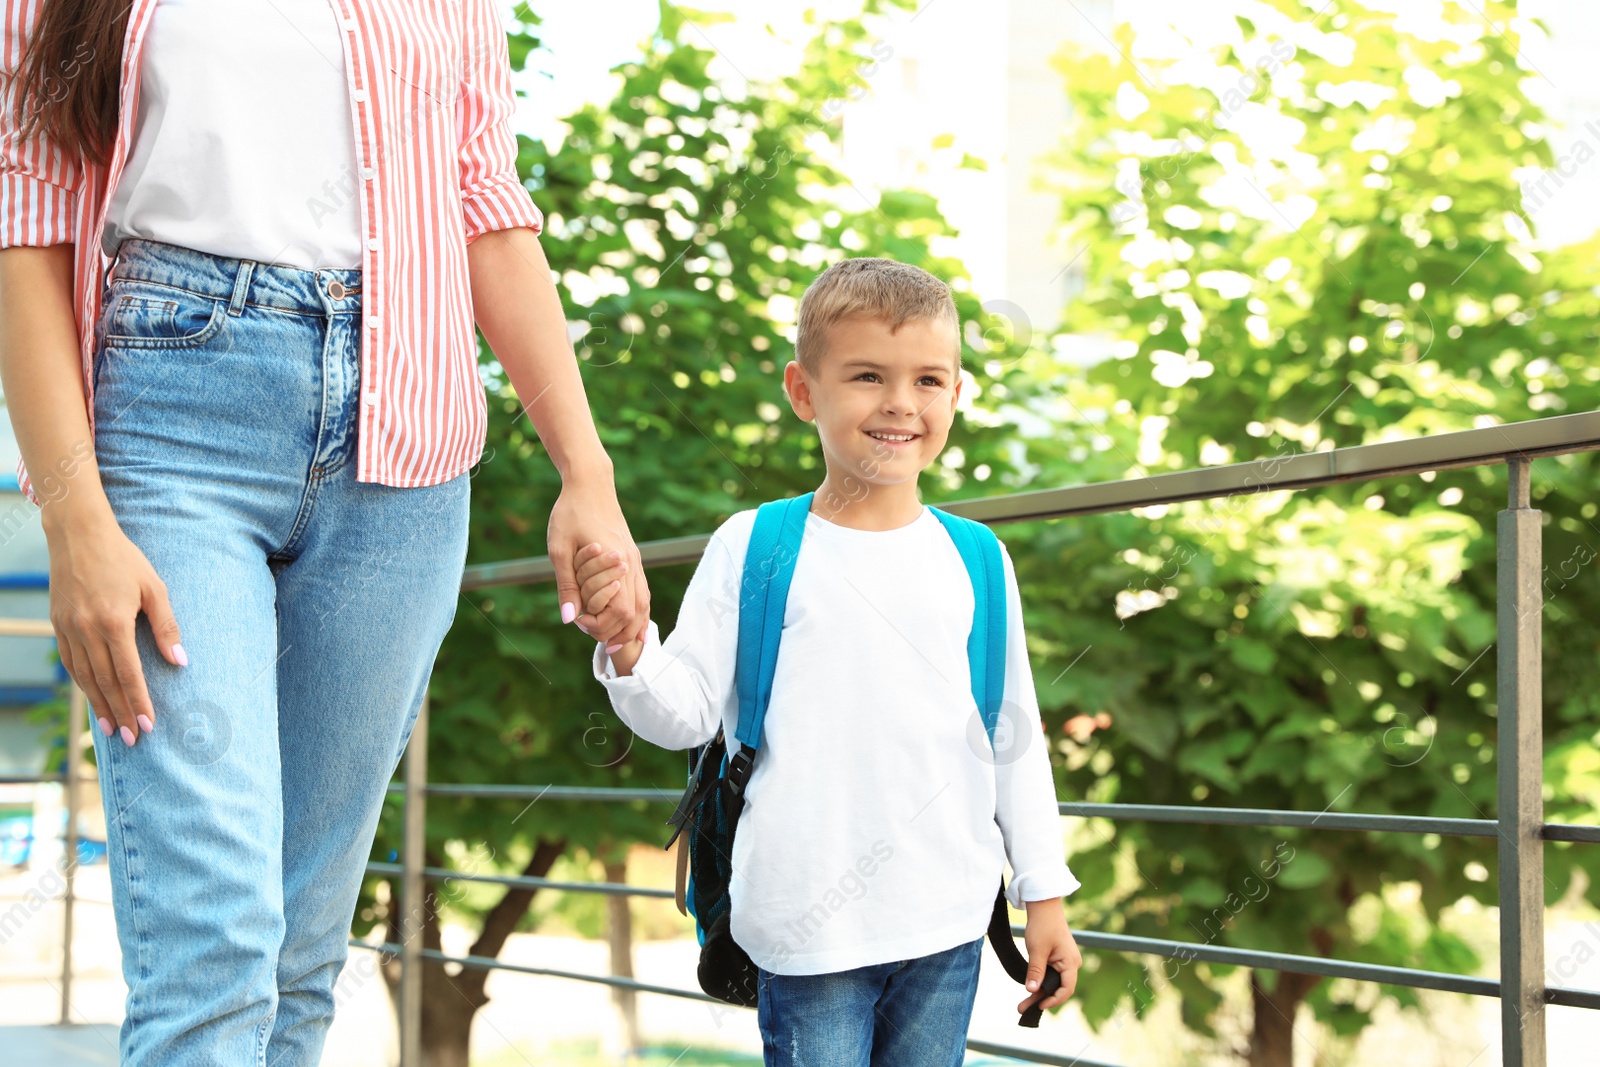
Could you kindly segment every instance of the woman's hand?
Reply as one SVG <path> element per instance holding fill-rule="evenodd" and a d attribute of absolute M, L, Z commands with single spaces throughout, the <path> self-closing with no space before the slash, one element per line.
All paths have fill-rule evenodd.
<path fill-rule="evenodd" d="M 612 479 L 600 476 L 567 480 L 549 516 L 546 547 L 555 570 L 563 623 L 577 620 L 582 630 L 611 647 L 633 640 L 643 640 L 648 627 L 650 598 L 641 559 L 619 505 Z M 620 589 L 612 596 L 598 616 L 581 614 L 582 598 L 576 576 L 577 550 L 596 541 L 619 552 L 628 569 Z"/>
<path fill-rule="evenodd" d="M 1027 916 L 1024 937 L 1029 962 L 1025 985 L 1031 994 L 1018 1004 L 1019 1013 L 1024 1012 L 1037 1001 L 1040 1009 L 1049 1010 L 1065 1002 L 1074 993 L 1082 960 L 1081 953 L 1070 931 L 1063 911 L 1061 897 L 1025 902 Z M 1054 968 L 1060 973 L 1061 985 L 1049 998 L 1040 999 L 1039 989 L 1047 965 Z"/>
<path fill-rule="evenodd" d="M 113 518 L 85 518 L 62 526 L 49 540 L 51 621 L 55 630 L 62 664 L 94 708 L 100 730 L 109 737 L 117 728 L 125 744 L 131 746 L 140 733 L 154 730 L 156 715 L 145 681 L 135 639 L 136 620 L 141 609 L 148 618 L 157 644 L 166 660 L 178 666 L 187 666 L 187 656 L 180 643 L 179 627 L 168 600 L 166 587 L 140 549 L 122 531 Z"/>

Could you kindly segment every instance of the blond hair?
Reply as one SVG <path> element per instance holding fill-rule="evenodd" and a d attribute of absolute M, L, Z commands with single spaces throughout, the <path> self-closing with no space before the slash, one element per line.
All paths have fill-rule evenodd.
<path fill-rule="evenodd" d="M 949 285 L 919 267 L 881 258 L 862 257 L 842 260 L 825 270 L 806 290 L 799 305 L 796 347 L 796 359 L 807 373 L 815 375 L 826 347 L 829 328 L 848 318 L 863 317 L 883 321 L 892 332 L 908 321 L 939 320 L 959 328 L 958 314 Z M 960 369 L 960 340 L 955 344 L 953 369 Z"/>

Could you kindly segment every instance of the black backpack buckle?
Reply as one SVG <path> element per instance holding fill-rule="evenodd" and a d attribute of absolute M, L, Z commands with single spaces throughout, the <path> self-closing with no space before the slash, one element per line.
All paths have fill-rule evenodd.
<path fill-rule="evenodd" d="M 742 799 L 753 762 L 748 748 L 741 747 L 738 753 L 730 759 L 724 778 L 730 792 L 735 799 Z"/>

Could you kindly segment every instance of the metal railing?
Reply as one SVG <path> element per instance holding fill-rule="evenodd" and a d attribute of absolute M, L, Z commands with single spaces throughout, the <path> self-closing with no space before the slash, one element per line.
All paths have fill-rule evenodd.
<path fill-rule="evenodd" d="M 1498 838 L 1500 979 L 1092 931 L 1073 932 L 1084 949 L 1218 963 L 1500 998 L 1503 1067 L 1546 1067 L 1545 1005 L 1600 1008 L 1600 992 L 1544 985 L 1543 841 L 1600 843 L 1600 827 L 1543 822 L 1541 512 L 1531 507 L 1530 462 L 1535 457 L 1600 450 L 1600 413 L 1580 413 L 1451 433 L 1071 487 L 1024 492 L 939 505 L 952 513 L 993 524 L 1121 511 L 1156 505 L 1502 463 L 1508 468 L 1508 506 L 1499 512 L 1497 530 L 1497 715 L 1499 734 L 1496 820 L 1242 808 L 1060 802 L 1062 816 L 1122 820 Z M 404 842 L 400 864 L 370 863 L 368 873 L 400 875 L 404 915 L 422 916 L 424 881 L 449 880 L 664 898 L 672 891 L 606 883 L 566 883 L 537 878 L 471 874 L 427 866 L 422 845 L 427 796 L 675 803 L 679 790 L 440 784 L 427 782 L 427 700 L 406 753 L 403 782 L 389 788 L 404 794 Z M 493 959 L 424 950 L 414 932 L 400 944 L 351 941 L 352 945 L 395 953 L 401 958 L 401 1067 L 420 1067 L 420 977 L 423 960 L 563 978 L 694 1000 L 711 1000 L 697 990 L 654 986 L 631 979 L 505 964 Z M 461 590 L 554 580 L 548 556 L 467 567 Z M 711 537 L 700 534 L 639 545 L 645 568 L 697 561 Z M 1067 1067 L 1110 1067 L 1085 1058 L 968 1040 L 970 1050 Z"/>
<path fill-rule="evenodd" d="M 71 992 L 73 977 L 72 952 L 76 902 L 76 870 L 79 861 L 80 837 L 78 829 L 80 806 L 80 787 L 84 765 L 82 749 L 73 740 L 69 728 L 62 774 L 57 776 L 0 776 L 0 784 L 62 784 L 66 812 L 66 823 L 63 836 L 64 858 L 63 872 L 63 946 L 59 1001 L 59 1021 L 63 1026 L 71 1022 Z M 48 619 L 0 618 L 0 637 L 55 637 L 55 631 Z M 84 723 L 87 718 L 87 705 L 83 692 L 72 684 L 69 697 L 69 722 Z"/>
<path fill-rule="evenodd" d="M 1075 931 L 1075 939 L 1086 949 L 1236 965 L 1500 998 L 1504 1067 L 1546 1067 L 1545 1005 L 1600 1008 L 1600 991 L 1547 987 L 1544 980 L 1543 842 L 1600 843 L 1600 826 L 1545 823 L 1542 802 L 1541 512 L 1531 507 L 1529 462 L 1535 457 L 1600 450 L 1600 413 L 1581 413 L 1426 437 L 940 505 L 951 512 L 991 524 L 1119 511 L 1158 505 L 1498 463 L 1508 466 L 1508 507 L 1499 512 L 1497 530 L 1497 690 L 1499 737 L 1496 820 L 1245 808 L 1060 802 L 1060 814 L 1080 818 L 1498 838 L 1500 978 L 1496 979 L 1093 931 Z M 404 827 L 401 863 L 369 863 L 368 873 L 400 876 L 402 913 L 423 916 L 423 886 L 431 879 L 670 899 L 671 890 L 607 883 L 572 883 L 539 878 L 461 873 L 425 864 L 424 832 L 427 796 L 675 803 L 678 790 L 429 783 L 427 779 L 428 703 L 425 698 L 406 753 L 402 782 L 388 787 L 404 796 Z M 452 956 L 422 947 L 417 924 L 400 943 L 350 940 L 352 946 L 396 954 L 401 962 L 400 1021 L 402 1067 L 420 1067 L 421 974 L 424 960 L 588 982 L 629 990 L 721 1004 L 697 990 L 654 985 L 627 978 L 515 965 L 484 957 Z M 553 580 L 554 572 L 547 557 L 467 567 L 461 590 Z M 696 561 L 709 542 L 709 534 L 639 545 L 645 567 Z M 1066 1067 L 1109 1067 L 1086 1058 L 969 1040 L 969 1050 Z M 76 851 L 76 745 L 70 743 L 67 775 L 4 779 L 0 781 L 66 782 L 70 856 Z M 71 885 L 69 873 L 62 1003 L 65 1016 L 70 978 Z M 74 686 L 73 721 L 83 721 L 84 705 Z M 21 634 L 0 620 L 0 636 Z"/>

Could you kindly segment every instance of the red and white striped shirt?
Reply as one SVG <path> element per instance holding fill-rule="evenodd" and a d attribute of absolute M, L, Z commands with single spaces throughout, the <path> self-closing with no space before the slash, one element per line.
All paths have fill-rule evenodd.
<path fill-rule="evenodd" d="M 518 177 L 511 119 L 516 107 L 505 30 L 492 0 L 409 0 L 405 3 L 329 0 L 341 30 L 360 184 L 363 314 L 361 365 L 364 391 L 358 430 L 357 479 L 399 488 L 444 482 L 473 466 L 482 455 L 487 423 L 484 389 L 479 375 L 466 246 L 483 232 L 519 226 L 542 232 L 543 218 Z M 96 166 L 41 138 L 19 139 L 8 104 L 0 121 L 0 248 L 74 243 L 74 290 L 84 394 L 93 435 L 92 348 L 99 298 L 111 260 L 102 253 L 100 239 L 111 197 L 132 147 L 141 45 L 157 0 L 131 0 L 120 80 L 120 121 L 109 165 Z M 44 0 L 3 0 L 1 63 L 8 87 Z M 46 498 L 64 491 L 68 470 L 40 477 Z M 18 481 L 30 500 L 41 503 L 21 462 Z"/>

